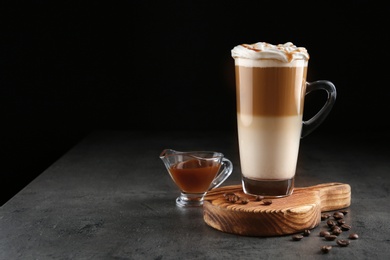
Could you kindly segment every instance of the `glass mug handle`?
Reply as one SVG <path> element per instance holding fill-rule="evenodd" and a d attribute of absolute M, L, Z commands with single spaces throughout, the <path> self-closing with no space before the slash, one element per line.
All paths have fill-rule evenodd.
<path fill-rule="evenodd" d="M 222 158 L 221 167 L 223 167 L 222 171 L 215 177 L 210 186 L 208 190 L 210 190 L 219 186 L 230 176 L 233 170 L 233 166 L 232 162 L 228 159 L 226 158 Z"/>
<path fill-rule="evenodd" d="M 329 81 L 323 80 L 319 80 L 314 82 L 306 82 L 306 95 L 312 91 L 319 90 L 325 90 L 328 94 L 327 101 L 318 113 L 308 120 L 303 122 L 301 135 L 301 139 L 309 134 L 321 124 L 328 115 L 332 108 L 335 102 L 336 98 L 336 89 L 333 83 Z"/>

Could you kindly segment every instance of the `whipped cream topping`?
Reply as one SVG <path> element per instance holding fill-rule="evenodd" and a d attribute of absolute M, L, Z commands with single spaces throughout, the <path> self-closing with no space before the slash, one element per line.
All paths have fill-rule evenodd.
<path fill-rule="evenodd" d="M 274 45 L 264 42 L 259 42 L 252 44 L 242 44 L 237 46 L 232 49 L 231 53 L 233 58 L 238 58 L 255 60 L 264 59 L 277 60 L 283 62 L 289 63 L 296 60 L 302 60 L 309 61 L 309 55 L 307 51 L 304 47 L 296 47 L 293 43 L 289 42 L 282 44 Z"/>

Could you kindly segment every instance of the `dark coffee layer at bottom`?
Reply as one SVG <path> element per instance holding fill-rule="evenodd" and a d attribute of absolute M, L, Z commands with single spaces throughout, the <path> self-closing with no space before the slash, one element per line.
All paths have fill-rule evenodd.
<path fill-rule="evenodd" d="M 246 194 L 253 195 L 259 195 L 263 196 L 267 198 L 275 198 L 288 196 L 292 194 L 294 186 L 294 178 L 285 180 L 268 180 L 250 179 L 242 176 L 242 182 L 243 190 Z"/>

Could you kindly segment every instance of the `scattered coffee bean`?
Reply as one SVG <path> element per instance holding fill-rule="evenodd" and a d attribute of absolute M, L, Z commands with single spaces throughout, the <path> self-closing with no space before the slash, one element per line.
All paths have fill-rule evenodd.
<path fill-rule="evenodd" d="M 321 247 L 321 251 L 324 253 L 328 253 L 332 248 L 332 246 L 330 245 L 326 245 Z"/>
<path fill-rule="evenodd" d="M 236 194 L 232 192 L 228 192 L 224 194 L 224 196 L 225 198 L 229 196 L 235 196 Z"/>
<path fill-rule="evenodd" d="M 324 237 L 331 234 L 330 233 L 330 232 L 324 230 L 319 233 L 320 237 Z"/>
<path fill-rule="evenodd" d="M 322 213 L 321 215 L 321 219 L 322 221 L 330 218 L 331 215 L 328 213 Z"/>
<path fill-rule="evenodd" d="M 239 196 L 233 193 L 225 193 L 225 195 L 224 195 L 227 201 L 233 203 L 237 202 L 240 198 Z"/>
<path fill-rule="evenodd" d="M 332 231 L 337 230 L 341 230 L 341 227 L 340 227 L 336 225 L 334 226 L 333 226 L 329 229 Z"/>
<path fill-rule="evenodd" d="M 311 232 L 310 230 L 306 229 L 305 231 L 304 229 L 303 236 L 309 236 Z"/>
<path fill-rule="evenodd" d="M 249 201 L 249 199 L 247 198 L 242 198 L 241 201 L 242 204 L 247 204 Z"/>
<path fill-rule="evenodd" d="M 341 226 L 342 225 L 346 223 L 344 219 L 339 219 L 341 220 L 337 220 L 337 224 Z"/>
<path fill-rule="evenodd" d="M 338 211 L 333 214 L 333 218 L 336 220 L 340 220 L 340 219 L 344 218 L 344 214 L 341 212 Z"/>
<path fill-rule="evenodd" d="M 344 215 L 348 214 L 348 211 L 346 210 L 340 210 L 339 212 L 343 213 Z"/>
<path fill-rule="evenodd" d="M 299 234 L 295 234 L 297 235 L 293 235 L 292 238 L 294 241 L 300 241 L 303 237 L 303 235 Z"/>
<path fill-rule="evenodd" d="M 339 228 L 337 228 L 333 230 L 332 233 L 332 234 L 337 236 L 341 234 L 343 231 Z"/>
<path fill-rule="evenodd" d="M 327 223 L 328 227 L 333 228 L 331 227 L 336 226 L 336 224 L 333 220 L 329 220 L 325 223 Z"/>
<path fill-rule="evenodd" d="M 326 235 L 325 238 L 325 240 L 329 241 L 333 241 L 338 237 L 336 235 Z"/>
<path fill-rule="evenodd" d="M 268 199 L 264 199 L 263 202 L 264 205 L 271 205 L 272 204 L 272 200 Z"/>
<path fill-rule="evenodd" d="M 359 238 L 358 234 L 356 233 L 351 233 L 348 238 L 350 239 L 354 239 L 354 240 Z"/>
<path fill-rule="evenodd" d="M 238 196 L 231 196 L 233 197 L 229 198 L 229 202 L 235 203 L 236 202 L 240 199 L 239 198 Z"/>
<path fill-rule="evenodd" d="M 341 229 L 345 231 L 347 231 L 351 229 L 351 226 L 347 224 L 343 224 L 342 226 L 341 224 Z"/>
<path fill-rule="evenodd" d="M 337 244 L 342 247 L 344 247 L 348 246 L 350 242 L 348 241 L 350 240 L 345 240 L 339 239 L 338 241 L 337 239 Z"/>

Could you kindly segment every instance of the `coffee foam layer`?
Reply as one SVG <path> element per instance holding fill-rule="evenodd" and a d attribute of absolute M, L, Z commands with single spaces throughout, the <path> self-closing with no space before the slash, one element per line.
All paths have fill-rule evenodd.
<path fill-rule="evenodd" d="M 234 47 L 231 52 L 232 57 L 236 59 L 236 65 L 245 66 L 258 66 L 255 64 L 259 64 L 262 66 L 302 66 L 302 64 L 306 64 L 309 59 L 309 55 L 307 51 L 304 47 L 298 47 L 293 44 L 294 43 L 288 42 L 284 44 L 273 45 L 268 43 L 262 42 L 251 44 L 242 44 Z M 241 64 L 237 65 L 237 59 Z M 261 60 L 261 63 L 255 62 Z M 263 64 L 263 62 L 268 63 L 270 64 Z M 247 65 L 244 65 L 241 63 L 245 63 Z M 295 64 L 297 60 L 298 64 Z"/>

